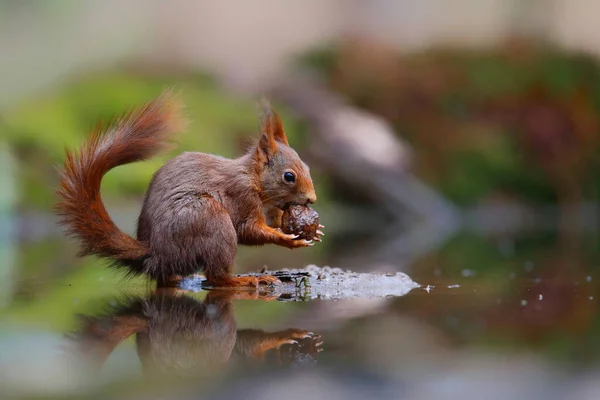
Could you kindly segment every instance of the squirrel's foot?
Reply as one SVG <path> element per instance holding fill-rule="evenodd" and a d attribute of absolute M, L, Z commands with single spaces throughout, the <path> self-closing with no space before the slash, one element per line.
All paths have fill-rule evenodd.
<path fill-rule="evenodd" d="M 258 289 L 260 285 L 276 285 L 281 284 L 281 281 L 276 277 L 269 275 L 260 275 L 258 276 L 233 276 L 217 279 L 207 279 L 207 283 L 213 288 L 241 288 L 245 287 Z"/>
<path fill-rule="evenodd" d="M 256 276 L 236 276 L 231 278 L 234 282 L 234 286 L 246 286 L 254 288 L 258 288 L 261 285 L 276 285 L 281 284 L 280 280 L 274 276 L 270 275 L 260 275 Z"/>
<path fill-rule="evenodd" d="M 276 285 L 281 284 L 281 282 L 277 277 L 270 275 L 259 275 L 254 277 L 257 281 L 258 284 L 271 285 Z"/>

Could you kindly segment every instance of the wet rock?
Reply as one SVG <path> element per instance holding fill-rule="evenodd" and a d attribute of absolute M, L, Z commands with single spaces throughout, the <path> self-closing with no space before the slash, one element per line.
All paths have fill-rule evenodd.
<path fill-rule="evenodd" d="M 315 299 L 381 298 L 386 297 L 402 296 L 421 285 L 412 280 L 409 276 L 402 272 L 381 274 L 373 273 L 357 273 L 327 266 L 321 267 L 314 265 L 310 265 L 301 269 L 286 269 L 266 272 L 266 274 L 275 276 L 281 280 L 281 285 L 261 287 L 259 290 L 272 293 L 280 301 L 307 301 Z M 198 291 L 203 289 L 204 280 L 198 277 L 192 277 L 183 281 L 181 287 L 187 290 Z"/>

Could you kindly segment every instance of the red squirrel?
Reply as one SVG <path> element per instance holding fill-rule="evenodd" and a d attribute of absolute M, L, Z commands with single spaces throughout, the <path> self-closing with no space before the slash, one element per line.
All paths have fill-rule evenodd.
<path fill-rule="evenodd" d="M 233 277 L 232 272 L 238 245 L 262 245 L 271 243 L 290 248 L 306 247 L 314 244 L 313 240 L 300 239 L 297 235 L 286 234 L 279 228 L 282 209 L 289 204 L 309 205 L 317 200 L 309 168 L 289 145 L 280 116 L 263 100 L 259 141 L 239 158 L 229 159 L 215 155 L 196 152 L 185 152 L 167 162 L 154 175 L 146 192 L 137 227 L 137 238 L 133 238 L 120 230 L 111 219 L 104 206 L 100 194 L 101 180 L 106 173 L 117 166 L 149 159 L 166 148 L 174 134 L 185 127 L 181 103 L 171 91 L 165 91 L 156 99 L 120 117 L 107 129 L 97 128 L 78 151 L 67 151 L 64 168 L 60 173 L 59 200 L 55 209 L 68 233 L 79 240 L 80 256 L 93 255 L 110 260 L 129 275 L 146 275 L 162 286 L 173 286 L 183 277 L 203 271 L 210 287 L 239 287 L 281 283 L 271 275 Z"/>

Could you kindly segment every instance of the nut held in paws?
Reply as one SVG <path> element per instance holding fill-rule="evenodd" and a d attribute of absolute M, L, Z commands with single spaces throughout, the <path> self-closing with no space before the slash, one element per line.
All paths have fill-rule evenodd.
<path fill-rule="evenodd" d="M 317 212 L 313 209 L 307 206 L 299 205 L 291 205 L 285 209 L 283 214 L 281 227 L 282 231 L 288 234 L 294 234 L 299 235 L 301 239 L 305 239 L 310 240 L 317 236 L 317 231 L 319 228 L 319 217 Z"/>

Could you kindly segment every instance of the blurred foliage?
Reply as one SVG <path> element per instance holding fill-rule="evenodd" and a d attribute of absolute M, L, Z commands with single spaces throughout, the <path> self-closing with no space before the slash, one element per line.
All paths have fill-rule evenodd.
<path fill-rule="evenodd" d="M 456 48 L 435 48 L 420 53 L 400 54 L 379 43 L 359 38 L 351 38 L 337 44 L 313 51 L 300 58 L 299 65 L 319 72 L 332 89 L 345 95 L 355 104 L 385 117 L 394 124 L 398 133 L 413 144 L 416 158 L 414 168 L 419 175 L 442 190 L 451 200 L 464 205 L 474 204 L 496 194 L 513 196 L 523 201 L 538 202 L 566 202 L 599 198 L 597 176 L 593 173 L 598 166 L 600 147 L 600 63 L 590 56 L 566 52 L 558 49 L 515 40 L 495 49 L 471 50 Z"/>
<path fill-rule="evenodd" d="M 242 150 L 244 138 L 254 138 L 258 128 L 257 111 L 252 101 L 226 94 L 209 78 L 203 75 L 169 76 L 151 76 L 125 71 L 117 71 L 77 79 L 12 108 L 3 115 L 5 124 L 3 136 L 13 148 L 19 161 L 20 180 L 24 191 L 22 195 L 23 205 L 47 208 L 56 200 L 50 193 L 57 184 L 57 173 L 51 166 L 61 164 L 64 158 L 64 149 L 77 147 L 100 121 L 104 126 L 113 118 L 132 108 L 151 100 L 167 87 L 174 87 L 181 95 L 191 122 L 188 130 L 180 135 L 177 148 L 152 160 L 120 167 L 108 173 L 103 182 L 103 193 L 108 196 L 139 196 L 143 194 L 153 173 L 168 159 L 183 151 L 201 151 L 231 157 L 239 155 Z M 292 143 L 296 143 L 298 128 L 298 123 L 287 117 L 286 112 L 274 104 L 286 122 L 286 131 Z"/>

